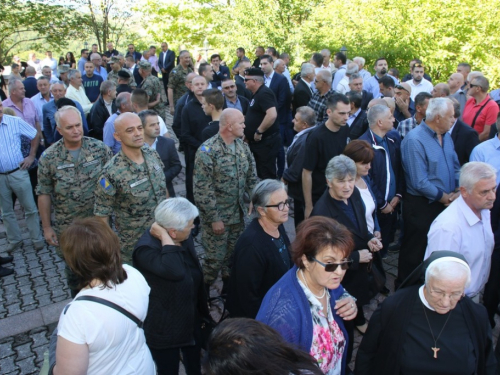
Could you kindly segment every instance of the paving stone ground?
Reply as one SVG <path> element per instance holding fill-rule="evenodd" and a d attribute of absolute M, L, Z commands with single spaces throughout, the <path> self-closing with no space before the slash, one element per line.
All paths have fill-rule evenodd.
<path fill-rule="evenodd" d="M 43 363 L 51 334 L 56 326 L 59 315 L 66 303 L 70 302 L 70 294 L 65 280 L 64 263 L 53 248 L 49 247 L 39 251 L 35 251 L 29 238 L 22 209 L 17 205 L 16 214 L 23 232 L 24 248 L 13 252 L 14 260 L 12 265 L 6 265 L 15 269 L 15 274 L 0 279 L 0 375 L 21 375 L 38 374 Z M 397 272 L 398 253 L 389 255 L 384 264 L 387 275 L 387 287 L 393 292 L 393 282 Z M 368 319 L 385 297 L 379 294 L 363 309 Z M 174 189 L 181 197 L 185 194 L 184 169 L 174 181 Z M 0 223 L 0 255 L 6 256 L 7 241 L 4 226 Z M 295 236 L 293 220 L 291 217 L 285 225 L 291 241 Z M 199 257 L 202 261 L 204 253 L 199 236 L 195 241 Z M 362 336 L 356 332 L 353 357 L 353 362 Z M 213 318 L 218 318 L 222 310 L 220 304 L 212 307 Z M 211 292 L 212 296 L 216 295 L 221 286 L 219 282 Z M 500 323 L 493 333 L 496 339 L 500 330 Z M 185 374 L 182 367 L 179 374 Z M 184 164 L 183 155 L 179 155 Z M 166 118 L 171 121 L 169 113 Z M 293 217 L 293 209 L 290 216 Z"/>

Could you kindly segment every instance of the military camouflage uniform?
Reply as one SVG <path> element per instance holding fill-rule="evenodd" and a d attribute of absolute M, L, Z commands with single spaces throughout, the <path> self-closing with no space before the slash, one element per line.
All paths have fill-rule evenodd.
<path fill-rule="evenodd" d="M 245 191 L 250 194 L 257 181 L 253 158 L 249 148 L 242 140 L 236 139 L 234 143 L 234 151 L 225 143 L 218 133 L 217 135 L 202 143 L 196 154 L 194 172 L 194 199 L 199 210 L 202 223 L 202 243 L 205 249 L 204 277 L 206 284 L 212 284 L 217 277 L 220 270 L 223 278 L 229 277 L 232 254 L 237 240 L 244 229 L 244 218 L 245 208 L 243 198 Z M 223 221 L 226 231 L 221 235 L 214 235 L 211 224 L 218 221 Z"/>
<path fill-rule="evenodd" d="M 133 248 L 135 244 L 144 232 L 154 221 L 154 211 L 158 204 L 167 197 L 167 191 L 162 161 L 155 151 L 146 146 L 142 150 L 145 162 L 139 166 L 133 162 L 120 150 L 103 169 L 96 191 L 94 214 L 98 216 L 111 216 L 114 212 L 116 219 L 116 225 L 120 239 L 122 256 L 124 262 L 131 264 Z"/>
<path fill-rule="evenodd" d="M 189 73 L 193 72 L 193 69 L 189 67 L 185 70 L 180 64 L 170 72 L 169 79 L 168 88 L 173 89 L 173 98 L 174 102 L 173 105 L 175 106 L 179 98 L 183 96 L 188 90 L 185 84 L 186 77 Z"/>
<path fill-rule="evenodd" d="M 82 144 L 78 160 L 76 162 L 64 145 L 64 139 L 59 140 L 44 152 L 40 158 L 38 170 L 38 184 L 36 190 L 37 195 L 51 195 L 51 199 L 54 206 L 56 223 L 54 230 L 58 236 L 62 231 L 68 227 L 75 218 L 94 217 L 94 195 L 99 177 L 103 168 L 113 155 L 110 149 L 101 141 L 87 137 L 83 137 Z"/>
<path fill-rule="evenodd" d="M 119 75 L 118 77 L 118 72 L 114 72 L 112 69 L 112 71 L 108 73 L 108 75 L 107 79 L 114 82 L 118 87 L 118 81 Z M 130 74 L 130 76 L 128 84 L 130 87 L 135 88 L 137 87 L 137 84 L 133 76 L 134 75 L 130 73 L 130 71 L 124 69 L 120 69 L 123 70 Z"/>
<path fill-rule="evenodd" d="M 160 79 L 152 75 L 150 75 L 144 79 L 139 87 L 148 93 L 150 103 L 156 101 L 158 94 L 160 94 L 160 102 L 153 107 L 150 108 L 157 112 L 160 116 L 166 123 L 166 108 L 165 103 L 161 100 L 162 84 Z"/>

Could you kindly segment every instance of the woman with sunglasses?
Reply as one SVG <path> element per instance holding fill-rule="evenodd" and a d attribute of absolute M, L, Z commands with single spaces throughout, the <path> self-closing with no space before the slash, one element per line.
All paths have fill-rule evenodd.
<path fill-rule="evenodd" d="M 353 319 L 357 312 L 355 301 L 342 287 L 341 282 L 350 263 L 349 257 L 353 247 L 353 239 L 347 228 L 332 219 L 318 216 L 307 219 L 298 226 L 296 238 L 292 246 L 292 259 L 295 266 L 288 272 L 269 290 L 262 303 L 257 319 L 277 330 L 286 341 L 304 350 L 314 357 L 324 374 L 333 375 L 345 374 L 347 367 L 347 349 L 349 340 L 343 321 Z"/>
<path fill-rule="evenodd" d="M 292 264 L 289 251 L 290 243 L 283 224 L 288 220 L 289 206 L 290 202 L 283 183 L 272 179 L 260 181 L 253 190 L 251 200 L 256 216 L 239 238 L 235 246 L 226 306 L 232 317 L 245 317 L 254 319 L 260 307 L 262 300 L 269 289 L 291 268 Z"/>
<path fill-rule="evenodd" d="M 348 361 L 350 361 L 353 347 L 354 327 L 355 325 L 363 334 L 367 327 L 362 307 L 369 302 L 373 294 L 370 287 L 369 273 L 374 252 L 380 251 L 382 244 L 368 229 L 366 218 L 366 208 L 359 190 L 354 187 L 357 174 L 356 162 L 344 155 L 339 155 L 330 160 L 325 171 L 328 188 L 314 206 L 311 216 L 323 216 L 332 218 L 345 226 L 352 235 L 354 242 L 353 250 L 350 256 L 352 264 L 343 281 L 343 286 L 355 297 L 358 310 L 356 318 L 353 322 L 346 325 L 347 330 L 351 339 L 351 343 L 348 349 Z"/>

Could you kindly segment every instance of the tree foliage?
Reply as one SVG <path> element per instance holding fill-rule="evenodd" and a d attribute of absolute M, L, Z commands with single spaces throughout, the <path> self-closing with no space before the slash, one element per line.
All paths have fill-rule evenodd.
<path fill-rule="evenodd" d="M 366 58 L 368 67 L 380 56 L 386 56 L 391 67 L 395 67 L 406 73 L 411 58 L 420 57 L 436 81 L 446 81 L 450 73 L 455 71 L 457 63 L 464 61 L 469 62 L 475 70 L 481 70 L 496 87 L 500 84 L 500 32 L 500 9 L 498 2 L 489 0 L 374 0 L 239 0 L 215 2 L 208 0 L 190 0 L 181 4 L 154 0 L 147 0 L 147 5 L 141 9 L 145 14 L 147 21 L 143 23 L 151 36 L 158 42 L 166 40 L 174 47 L 201 48 L 204 39 L 208 38 L 211 46 L 230 64 L 236 59 L 235 52 L 236 47 L 243 47 L 248 51 L 253 51 L 256 45 L 275 46 L 279 51 L 290 53 L 296 69 L 315 52 L 327 47 L 334 53 L 345 44 L 349 57 L 362 56 Z"/>
<path fill-rule="evenodd" d="M 28 48 L 38 49 L 42 46 L 49 47 L 61 48 L 66 45 L 68 40 L 77 38 L 82 35 L 79 20 L 73 16 L 77 13 L 70 7 L 65 7 L 58 5 L 51 5 L 49 2 L 41 1 L 0 0 L 0 64 L 21 44 Z"/>

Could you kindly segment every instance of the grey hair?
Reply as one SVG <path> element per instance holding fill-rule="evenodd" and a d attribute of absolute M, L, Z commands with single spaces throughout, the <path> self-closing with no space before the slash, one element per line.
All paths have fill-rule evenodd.
<path fill-rule="evenodd" d="M 488 92 L 490 86 L 489 84 L 489 80 L 485 77 L 481 75 L 482 76 L 477 76 L 473 78 L 470 82 L 472 82 L 472 80 L 474 80 L 476 85 L 480 87 L 482 92 Z"/>
<path fill-rule="evenodd" d="M 41 75 L 43 76 L 38 77 L 37 80 L 38 81 L 45 80 L 49 82 L 50 84 L 50 79 L 48 77 Z"/>
<path fill-rule="evenodd" d="M 59 109 L 56 112 L 54 116 L 56 123 L 56 124 L 58 128 L 62 127 L 60 125 L 61 116 L 65 113 L 69 111 L 73 112 L 77 114 L 80 120 L 80 123 L 82 123 L 82 117 L 80 112 L 76 107 L 69 105 L 65 105 L 67 106 L 64 106 Z"/>
<path fill-rule="evenodd" d="M 332 181 L 335 179 L 343 179 L 347 176 L 356 177 L 357 171 L 356 165 L 354 161 L 348 157 L 344 155 L 339 155 L 334 157 L 329 161 L 325 171 L 325 176 L 328 181 Z"/>
<path fill-rule="evenodd" d="M 123 104 L 127 103 L 130 100 L 131 94 L 127 93 L 128 95 L 120 95 L 125 93 L 121 93 L 116 97 L 115 102 L 116 108 L 121 108 Z"/>
<path fill-rule="evenodd" d="M 460 279 L 465 277 L 466 281 L 464 287 L 465 289 L 470 285 L 471 279 L 471 273 L 470 268 L 462 264 L 455 261 L 449 260 L 438 262 L 432 262 L 426 270 L 425 275 L 425 284 L 427 285 L 430 279 L 451 280 L 455 280 Z"/>
<path fill-rule="evenodd" d="M 319 71 L 316 76 L 320 78 L 328 84 L 331 85 L 332 83 L 332 74 L 329 70 L 323 69 Z"/>
<path fill-rule="evenodd" d="M 63 85 L 64 89 L 65 88 L 64 83 L 61 81 L 55 81 L 57 82 L 53 82 L 50 86 L 50 89 L 51 91 L 55 84 L 56 85 Z"/>
<path fill-rule="evenodd" d="M 24 88 L 24 86 L 21 79 L 13 77 L 14 78 L 9 79 L 8 85 L 9 93 L 16 88 L 15 87 L 15 86 L 17 82 L 21 83 L 23 86 Z"/>
<path fill-rule="evenodd" d="M 276 69 L 276 68 L 280 63 L 284 63 L 285 62 L 281 59 L 277 59 L 274 63 L 273 68 Z"/>
<path fill-rule="evenodd" d="M 459 186 L 465 188 L 468 193 L 471 193 L 476 183 L 484 179 L 496 179 L 497 172 L 492 166 L 486 163 L 482 162 L 468 162 L 461 167 L 460 171 L 459 182 Z"/>
<path fill-rule="evenodd" d="M 283 182 L 277 180 L 271 179 L 265 179 L 258 183 L 254 188 L 251 195 L 251 201 L 254 208 L 255 213 L 259 216 L 261 215 L 258 212 L 257 207 L 261 207 L 264 208 L 269 203 L 270 197 L 273 193 L 281 189 L 285 190 L 285 186 Z"/>
<path fill-rule="evenodd" d="M 467 79 L 467 81 L 470 83 L 473 79 L 480 76 L 484 76 L 482 72 L 478 71 L 472 71 L 468 74 Z"/>
<path fill-rule="evenodd" d="M 147 117 L 154 116 L 156 119 L 158 116 L 157 112 L 154 111 L 150 109 L 147 110 L 144 110 L 138 113 L 138 115 L 144 127 L 146 126 L 146 121 Z"/>
<path fill-rule="evenodd" d="M 366 61 L 363 57 L 359 57 L 358 55 L 358 57 L 354 57 L 353 61 L 363 66 L 365 65 Z"/>
<path fill-rule="evenodd" d="M 375 105 L 369 109 L 367 114 L 367 118 L 370 128 L 376 125 L 377 122 L 381 117 L 386 115 L 390 110 L 387 106 L 382 105 L 378 104 L 380 105 Z"/>
<path fill-rule="evenodd" d="M 351 83 L 356 79 L 362 78 L 362 76 L 358 73 L 354 73 L 350 75 L 349 79 L 349 83 Z"/>
<path fill-rule="evenodd" d="M 348 64 L 346 70 L 346 75 L 351 75 L 359 72 L 359 67 L 356 62 L 352 62 Z"/>
<path fill-rule="evenodd" d="M 313 64 L 309 63 L 304 63 L 301 68 L 301 76 L 305 76 L 315 72 L 315 68 Z"/>
<path fill-rule="evenodd" d="M 300 114 L 302 120 L 308 124 L 310 126 L 314 126 L 316 122 L 316 114 L 314 110 L 311 107 L 307 106 L 302 106 L 297 109 L 296 112 Z"/>
<path fill-rule="evenodd" d="M 256 82 L 264 83 L 264 77 L 262 76 L 253 76 L 253 80 L 254 78 Z"/>
<path fill-rule="evenodd" d="M 448 109 L 448 104 L 453 104 L 450 99 L 446 98 L 434 98 L 429 100 L 429 103 L 426 112 L 426 121 L 433 121 L 437 115 L 444 116 L 444 115 Z"/>
<path fill-rule="evenodd" d="M 110 90 L 111 90 L 116 87 L 116 84 L 112 81 L 108 80 L 101 82 L 100 92 L 101 96 L 105 95 Z"/>
<path fill-rule="evenodd" d="M 321 54 L 325 53 L 329 56 L 331 56 L 331 51 L 328 49 L 323 49 L 322 51 L 321 49 Z"/>
<path fill-rule="evenodd" d="M 76 69 L 70 69 L 68 73 L 68 79 L 70 80 L 74 78 L 75 78 L 77 73 L 80 73 L 80 71 Z"/>
<path fill-rule="evenodd" d="M 156 208 L 154 212 L 155 220 L 162 228 L 169 229 L 182 230 L 186 228 L 191 220 L 194 220 L 199 214 L 198 208 L 185 198 L 181 197 L 174 197 L 162 201 Z"/>

